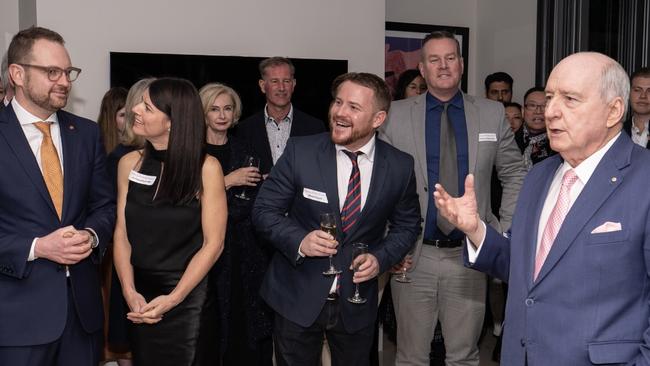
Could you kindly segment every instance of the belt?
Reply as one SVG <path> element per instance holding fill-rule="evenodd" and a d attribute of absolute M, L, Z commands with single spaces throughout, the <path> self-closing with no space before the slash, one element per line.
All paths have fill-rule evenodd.
<path fill-rule="evenodd" d="M 464 239 L 452 240 L 445 239 L 441 240 L 433 240 L 423 239 L 423 244 L 433 246 L 437 248 L 454 248 L 462 246 L 464 243 Z"/>

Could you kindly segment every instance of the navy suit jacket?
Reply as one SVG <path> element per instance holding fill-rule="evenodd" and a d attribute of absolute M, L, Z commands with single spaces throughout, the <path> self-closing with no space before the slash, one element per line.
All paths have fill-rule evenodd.
<path fill-rule="evenodd" d="M 271 150 L 266 129 L 264 109 L 262 110 L 242 121 L 238 124 L 234 131 L 236 136 L 246 141 L 250 145 L 254 155 L 260 158 L 260 174 L 268 174 L 273 166 L 273 162 Z M 293 117 L 290 134 L 290 137 L 311 135 L 320 133 L 326 131 L 325 124 L 321 121 L 305 113 L 300 111 L 294 107 L 293 110 Z"/>
<path fill-rule="evenodd" d="M 604 156 L 568 213 L 537 279 L 533 283 L 533 274 L 539 218 L 554 173 L 562 162 L 560 155 L 553 156 L 535 165 L 528 175 L 519 196 L 509 240 L 489 228 L 483 247 L 473 267 L 509 282 L 501 365 L 524 365 L 527 356 L 529 366 L 546 365 L 568 365 L 615 364 L 650 365 L 650 197 L 647 193 L 647 186 L 650 181 L 650 152 L 634 144 L 624 132 Z M 602 233 L 591 232 L 606 222 L 620 223 L 622 230 Z"/>
<path fill-rule="evenodd" d="M 13 110 L 10 105 L 0 111 L 0 325 L 0 346 L 27 346 L 52 342 L 61 336 L 66 322 L 68 303 L 66 272 L 64 266 L 42 258 L 27 262 L 33 238 L 44 236 L 62 227 L 73 225 L 76 229 L 91 228 L 98 234 L 100 246 L 87 258 L 69 267 L 71 284 L 77 311 L 83 328 L 89 333 L 102 329 L 103 315 L 99 281 L 98 262 L 111 240 L 115 217 L 115 204 L 105 166 L 105 152 L 96 123 L 63 111 L 57 112 L 61 134 L 64 180 L 63 220 L 59 220 L 35 157 Z"/>
<path fill-rule="evenodd" d="M 284 153 L 259 191 L 252 213 L 254 227 L 277 249 L 268 268 L 261 290 L 262 297 L 276 312 L 293 322 L 305 327 L 313 324 L 325 304 L 333 279 L 321 273 L 329 267 L 328 257 L 299 257 L 298 248 L 303 238 L 310 232 L 319 228 L 319 217 L 321 213 L 332 212 L 337 216 L 337 227 L 341 228 L 337 179 L 336 151 L 328 133 L 313 136 L 290 138 Z M 333 259 L 336 267 L 342 270 L 340 278 L 341 314 L 345 329 L 349 332 L 355 332 L 375 322 L 377 310 L 377 279 L 360 283 L 360 293 L 369 301 L 362 305 L 352 304 L 344 300 L 353 294 L 352 273 L 349 269 L 352 259 L 351 243 L 362 242 L 369 246 L 369 252 L 376 256 L 382 273 L 401 260 L 413 245 L 420 231 L 420 214 L 414 174 L 414 162 L 412 157 L 377 139 L 372 175 L 368 195 L 359 220 L 348 233 L 336 235 L 339 242 L 338 252 Z M 308 198 L 305 189 L 321 192 L 327 197 L 327 203 Z"/>

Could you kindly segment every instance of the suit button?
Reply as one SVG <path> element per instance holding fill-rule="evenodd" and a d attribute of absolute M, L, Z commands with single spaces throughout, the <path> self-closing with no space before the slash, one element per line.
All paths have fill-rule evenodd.
<path fill-rule="evenodd" d="M 533 306 L 535 302 L 534 299 L 530 298 L 528 298 L 525 300 L 525 304 L 528 308 L 529 307 Z"/>
<path fill-rule="evenodd" d="M 520 341 L 521 346 L 524 347 L 525 347 L 526 343 L 525 339 L 523 338 L 521 338 Z"/>

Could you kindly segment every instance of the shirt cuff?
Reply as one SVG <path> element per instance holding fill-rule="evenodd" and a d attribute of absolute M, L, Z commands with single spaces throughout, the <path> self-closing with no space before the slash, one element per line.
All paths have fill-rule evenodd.
<path fill-rule="evenodd" d="M 88 231 L 95 237 L 97 245 L 96 247 L 99 247 L 100 242 L 97 234 L 92 228 L 86 227 L 87 228 L 83 228 Z"/>
<path fill-rule="evenodd" d="M 33 261 L 38 258 L 35 255 L 35 249 L 36 241 L 40 238 L 34 238 L 31 245 L 28 258 L 27 261 Z"/>
<path fill-rule="evenodd" d="M 474 264 L 481 251 L 487 232 L 486 225 L 482 220 L 479 224 L 483 225 L 484 231 L 484 236 L 482 237 L 480 242 L 478 246 L 475 246 L 466 236 L 466 240 L 468 252 L 468 261 L 470 264 Z"/>

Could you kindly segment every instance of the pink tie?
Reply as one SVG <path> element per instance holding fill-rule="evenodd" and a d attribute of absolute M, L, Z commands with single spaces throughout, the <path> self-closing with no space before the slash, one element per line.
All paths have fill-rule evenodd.
<path fill-rule="evenodd" d="M 557 234 L 559 231 L 566 215 L 568 213 L 570 200 L 570 191 L 572 186 L 579 178 L 571 168 L 570 170 L 566 171 L 562 180 L 562 184 L 558 198 L 554 207 L 549 217 L 543 233 L 541 243 L 536 255 L 533 281 L 534 279 L 535 281 L 550 251 Z"/>

